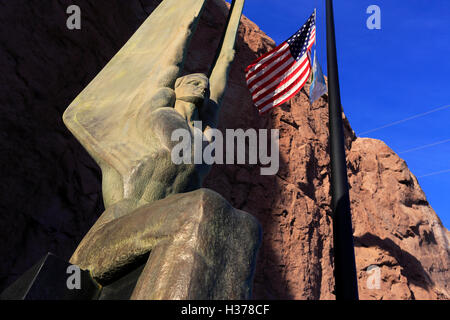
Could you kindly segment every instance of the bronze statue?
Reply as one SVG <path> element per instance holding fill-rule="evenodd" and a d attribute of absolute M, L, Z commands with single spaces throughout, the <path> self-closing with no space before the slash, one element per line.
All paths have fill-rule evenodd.
<path fill-rule="evenodd" d="M 215 127 L 225 91 L 229 69 L 234 57 L 234 45 L 244 0 L 237 0 L 232 11 L 219 56 L 209 79 L 205 74 L 193 74 L 180 77 L 189 42 L 207 0 L 164 0 L 129 41 L 67 109 L 63 118 L 66 125 L 99 165 L 102 172 L 102 185 L 105 211 L 82 241 L 70 261 L 89 271 L 100 284 L 111 282 L 127 267 L 146 254 L 150 255 L 131 298 L 136 299 L 242 299 L 249 298 L 256 254 L 260 242 L 261 230 L 256 220 L 247 213 L 234 209 L 220 195 L 210 190 L 200 188 L 209 168 L 206 164 L 187 164 L 175 165 L 171 160 L 171 151 L 174 145 L 170 135 L 176 129 L 183 128 L 195 134 L 192 121 L 202 120 L 204 131 Z"/>

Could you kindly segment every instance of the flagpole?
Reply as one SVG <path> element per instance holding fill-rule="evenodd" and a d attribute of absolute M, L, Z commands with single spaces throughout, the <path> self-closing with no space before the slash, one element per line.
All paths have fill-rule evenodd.
<path fill-rule="evenodd" d="M 354 250 L 352 226 L 346 163 L 344 133 L 343 127 L 337 59 L 336 46 L 334 17 L 332 0 L 326 0 L 327 20 L 327 48 L 328 80 L 329 102 L 329 120 L 331 176 L 332 207 L 333 213 L 334 266 L 335 286 L 335 294 L 337 300 L 358 300 L 358 291 Z"/>

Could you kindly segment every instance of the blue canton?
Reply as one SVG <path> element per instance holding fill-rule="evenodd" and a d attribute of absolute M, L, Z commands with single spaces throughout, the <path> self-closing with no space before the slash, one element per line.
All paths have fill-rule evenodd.
<path fill-rule="evenodd" d="M 299 31 L 292 36 L 287 42 L 289 44 L 291 53 L 293 58 L 298 61 L 302 56 L 306 53 L 310 39 L 312 29 L 315 24 L 315 12 L 312 15 Z"/>

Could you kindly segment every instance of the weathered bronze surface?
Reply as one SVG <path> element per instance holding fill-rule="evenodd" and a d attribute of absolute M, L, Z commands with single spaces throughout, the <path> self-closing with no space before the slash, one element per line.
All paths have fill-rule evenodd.
<path fill-rule="evenodd" d="M 261 231 L 258 223 L 251 215 L 235 209 L 217 193 L 208 189 L 200 189 L 189 193 L 177 194 L 141 207 L 129 214 L 91 230 L 86 236 L 72 258 L 72 262 L 78 264 L 84 269 L 90 270 L 95 279 L 102 283 L 108 283 L 116 278 L 116 274 L 121 273 L 122 269 L 150 251 L 150 256 L 134 290 L 132 299 L 246 299 L 250 295 L 256 252 L 260 243 Z"/>
<path fill-rule="evenodd" d="M 236 1 L 217 61 L 209 79 L 203 74 L 192 74 L 180 77 L 189 42 L 207 0 L 165 0 L 160 5 L 120 51 L 67 109 L 63 117 L 65 124 L 100 166 L 103 178 L 102 183 L 105 211 L 82 241 L 72 257 L 71 262 L 91 271 L 93 276 L 101 283 L 113 282 L 128 267 L 150 252 L 150 256 L 134 290 L 132 299 L 249 299 L 256 252 L 260 242 L 260 227 L 256 220 L 246 213 L 233 209 L 220 195 L 200 187 L 210 167 L 203 164 L 174 164 L 171 160 L 171 151 L 176 143 L 170 140 L 173 130 L 184 128 L 194 135 L 203 135 L 207 129 L 216 127 L 218 114 L 226 88 L 228 73 L 235 54 L 234 47 L 244 0 Z M 203 121 L 202 133 L 193 127 L 193 121 Z"/>

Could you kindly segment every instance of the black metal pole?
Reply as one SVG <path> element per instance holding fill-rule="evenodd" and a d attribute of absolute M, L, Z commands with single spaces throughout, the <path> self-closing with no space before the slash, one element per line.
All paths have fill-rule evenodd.
<path fill-rule="evenodd" d="M 342 110 L 341 103 L 336 48 L 334 16 L 332 0 L 326 0 L 327 18 L 327 53 L 328 75 L 329 107 L 329 120 L 331 175 L 331 184 L 333 219 L 334 259 L 335 293 L 337 300 L 358 300 L 358 292 L 356 272 L 350 204 L 345 151 L 344 133 L 342 119 Z"/>

